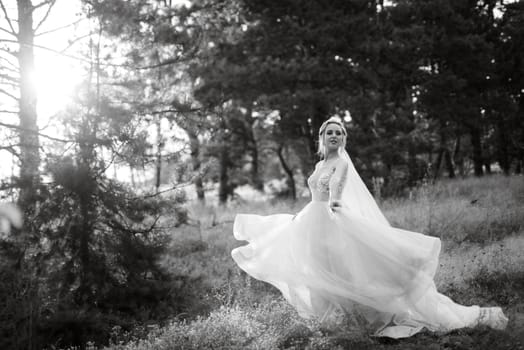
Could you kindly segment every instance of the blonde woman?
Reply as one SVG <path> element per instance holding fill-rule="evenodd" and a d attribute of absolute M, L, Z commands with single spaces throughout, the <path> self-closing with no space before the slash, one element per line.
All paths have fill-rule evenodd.
<path fill-rule="evenodd" d="M 497 329 L 505 329 L 508 320 L 499 307 L 485 308 L 459 305 L 446 296 L 438 292 L 433 279 L 437 268 L 441 244 L 438 238 L 392 227 L 384 216 L 355 169 L 345 149 L 347 134 L 343 122 L 331 117 L 322 124 L 319 133 L 319 152 L 321 157 L 308 181 L 312 199 L 297 215 L 283 214 L 264 216 L 249 214 L 237 214 L 234 224 L 234 234 L 237 239 L 248 241 L 247 245 L 234 249 L 231 254 L 239 267 L 255 278 L 275 285 L 303 317 L 327 321 L 341 311 L 345 313 L 357 313 L 367 320 L 375 335 L 396 338 L 408 337 L 426 328 L 432 331 L 445 331 L 484 324 Z"/>

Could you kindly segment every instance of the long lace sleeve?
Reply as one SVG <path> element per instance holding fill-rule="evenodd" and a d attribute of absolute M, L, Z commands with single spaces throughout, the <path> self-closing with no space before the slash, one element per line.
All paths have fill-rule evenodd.
<path fill-rule="evenodd" d="M 330 202 L 337 201 L 341 199 L 344 187 L 346 185 L 347 179 L 348 164 L 344 161 L 345 162 L 340 162 L 337 166 L 335 171 L 331 177 L 329 187 Z"/>

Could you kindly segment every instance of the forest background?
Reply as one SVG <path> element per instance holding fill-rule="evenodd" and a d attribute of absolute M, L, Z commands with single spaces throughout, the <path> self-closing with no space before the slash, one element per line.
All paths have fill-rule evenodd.
<path fill-rule="evenodd" d="M 16 202 L 24 211 L 24 227 L 1 236 L 1 348 L 24 349 L 110 343 L 117 329 L 138 333 L 141 325 L 166 323 L 174 317 L 190 320 L 213 311 L 218 300 L 209 297 L 217 287 L 186 267 L 183 257 L 210 249 L 205 239 L 205 213 L 211 212 L 210 228 L 220 224 L 218 212 L 258 198 L 273 204 L 282 199 L 293 209 L 308 194 L 305 182 L 316 161 L 318 127 L 328 116 L 340 116 L 348 130 L 348 151 L 361 175 L 379 202 L 394 198 L 414 199 L 419 188 L 444 178 L 479 177 L 496 172 L 520 181 L 524 163 L 524 3 L 520 1 L 422 0 L 418 1 L 210 0 L 179 1 L 113 0 L 82 0 L 70 24 L 53 28 L 52 14 L 62 0 L 0 0 L 0 119 L 1 191 L 4 201 Z M 34 81 L 39 49 L 72 60 L 83 74 L 66 104 L 44 119 L 37 109 L 43 101 Z M 42 46 L 37 40 L 60 30 L 73 33 L 65 49 Z M 173 237 L 183 232 L 192 237 L 173 246 Z M 166 253 L 177 257 L 176 265 L 166 266 Z M 521 223 L 516 218 L 510 232 L 519 232 Z M 71 30 L 81 24 L 87 31 L 81 35 Z"/>

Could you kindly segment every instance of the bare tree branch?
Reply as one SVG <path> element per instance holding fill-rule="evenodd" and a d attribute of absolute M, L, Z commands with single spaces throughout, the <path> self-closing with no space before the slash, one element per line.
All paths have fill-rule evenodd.
<path fill-rule="evenodd" d="M 0 110 L 0 113 L 6 113 L 13 114 L 17 114 L 20 112 L 18 111 L 2 110 Z"/>
<path fill-rule="evenodd" d="M 13 26 L 11 20 L 8 15 L 7 11 L 4 5 L 2 0 L 0 0 L 0 7 L 1 7 L 7 21 L 12 32 L 16 34 L 14 35 L 17 36 L 16 31 Z"/>
<path fill-rule="evenodd" d="M 19 84 L 17 82 L 5 81 L 0 81 L 0 85 L 7 86 L 11 87 L 12 88 L 18 89 L 19 88 Z"/>
<path fill-rule="evenodd" d="M 61 56 L 69 58 L 88 63 L 92 63 L 87 59 L 83 59 L 85 58 L 78 57 L 64 53 L 64 52 L 49 48 L 44 46 L 33 44 L 32 47 L 48 51 L 56 54 Z M 0 42 L 14 43 L 18 43 L 17 41 L 5 39 L 0 39 Z M 105 64 L 107 66 L 121 66 L 123 65 L 119 65 Z M 8 51 L 4 49 L 3 51 L 9 52 Z M 24 45 L 28 45 L 26 44 L 21 44 Z M 1 47 L 0 50 L 2 50 Z"/>
<path fill-rule="evenodd" d="M 0 88 L 0 94 L 3 94 L 17 101 L 19 101 L 19 98 L 8 92 L 3 89 Z"/>
<path fill-rule="evenodd" d="M 40 136 L 48 139 L 54 141 L 66 143 L 77 142 L 73 140 L 68 140 L 55 137 L 44 134 L 36 130 L 32 130 L 15 125 L 0 122 L 0 126 L 3 126 L 12 129 L 34 133 Z"/>
<path fill-rule="evenodd" d="M 56 2 L 56 0 L 47 0 L 35 6 L 33 6 L 33 11 L 39 7 L 49 4 L 49 5 L 45 14 L 38 24 L 36 26 L 34 29 L 34 32 L 37 32 L 41 26 L 45 21 L 48 17 L 50 13 Z"/>
<path fill-rule="evenodd" d="M 176 190 L 185 187 L 189 186 L 193 183 L 194 179 L 194 177 L 193 176 L 190 180 L 185 182 L 174 185 L 172 187 L 150 194 L 139 196 L 128 198 L 131 200 L 135 200 L 151 198 L 156 197 L 164 193 Z"/>
<path fill-rule="evenodd" d="M 2 181 L 2 183 L 0 183 L 0 191 L 3 191 L 11 189 L 18 188 L 20 187 L 18 183 L 7 183 Z"/>
<path fill-rule="evenodd" d="M 8 82 L 13 84 L 17 84 L 19 83 L 17 78 L 12 76 L 8 74 L 0 73 L 0 79 L 3 79 Z"/>
<path fill-rule="evenodd" d="M 4 61 L 10 65 L 11 67 L 19 69 L 18 68 L 17 62 L 18 64 L 18 51 L 10 49 L 4 45 L 5 46 L 0 46 L 0 51 L 7 54 L 8 55 L 0 55 L 0 59 Z M 6 67 L 1 67 L 2 70 Z"/>
<path fill-rule="evenodd" d="M 148 112 L 154 115 L 162 114 L 167 113 L 192 113 L 197 112 L 202 110 L 202 108 L 190 108 L 186 109 L 167 109 L 156 111 Z"/>
<path fill-rule="evenodd" d="M 45 0 L 38 4 L 33 6 L 33 11 L 39 8 L 40 7 L 44 6 L 48 4 L 54 5 L 54 4 L 56 0 Z"/>
<path fill-rule="evenodd" d="M 15 76 L 18 76 L 19 72 L 18 70 L 19 69 L 9 68 L 5 66 L 1 67 L 0 69 L 9 73 L 11 73 L 15 74 Z M 10 75 L 13 77 L 14 77 L 14 76 Z M 8 73 L 3 73 L 6 74 Z"/>
<path fill-rule="evenodd" d="M 19 89 L 20 86 L 19 81 L 11 76 L 5 74 L 1 74 L 0 72 L 0 86 L 4 86 L 8 89 L 10 88 Z"/>
<path fill-rule="evenodd" d="M 15 58 L 17 58 L 17 52 L 14 52 L 4 47 L 0 47 L 0 51 L 4 52 Z M 7 61 L 11 63 L 13 65 L 12 63 L 5 58 L 4 57 L 0 57 Z M 19 43 L 16 41 L 11 41 L 11 42 L 15 43 Z M 0 39 L 0 41 L 4 41 L 2 40 Z"/>
<path fill-rule="evenodd" d="M 71 47 L 76 43 L 81 40 L 91 36 L 96 33 L 92 32 L 75 38 L 74 39 L 69 41 L 68 45 L 66 47 L 59 51 L 62 55 L 63 54 Z"/>
<path fill-rule="evenodd" d="M 19 153 L 15 150 L 15 146 L 18 146 L 16 145 L 8 145 L 6 146 L 0 146 L 0 151 L 3 150 L 7 151 L 18 158 L 20 158 L 20 157 Z"/>
<path fill-rule="evenodd" d="M 138 229 L 134 229 L 129 226 L 122 223 L 114 219 L 110 220 L 106 222 L 106 225 L 113 229 L 121 230 L 132 234 L 146 234 L 151 232 L 157 227 L 156 225 L 158 221 L 160 218 L 160 216 L 157 216 L 154 220 L 154 221 L 148 228 Z M 124 219 L 123 216 L 118 213 L 120 217 Z"/>
<path fill-rule="evenodd" d="M 99 63 L 101 66 L 112 67 L 120 67 L 135 70 L 143 70 L 152 69 L 168 65 L 176 64 L 191 60 L 193 57 L 189 54 L 184 56 L 167 59 L 157 64 L 152 65 L 140 66 L 135 66 L 127 64 Z M 67 54 L 63 52 L 65 50 L 60 51 L 43 46 L 39 45 L 33 44 L 32 47 L 52 52 L 58 55 L 69 58 L 79 61 L 91 64 L 92 62 L 88 59 Z M 19 44 L 17 41 L 6 39 L 0 39 L 0 42 L 10 43 L 14 43 Z M 4 51 L 9 52 L 5 48 Z M 27 45 L 26 43 L 21 45 Z M 93 34 L 89 34 L 88 36 Z"/>
<path fill-rule="evenodd" d="M 18 75 L 19 69 L 19 68 L 17 64 L 11 61 L 6 57 L 4 56 L 0 56 L 0 60 L 4 61 L 6 64 L 10 66 L 11 67 L 7 67 L 6 65 L 4 65 L 0 68 L 3 70 L 6 70 L 17 73 Z M 7 50 L 3 48 L 0 48 L 0 52 L 1 51 L 5 52 L 11 55 L 11 57 L 16 58 L 16 54 L 12 53 L 12 52 Z"/>
<path fill-rule="evenodd" d="M 55 32 L 62 30 L 75 25 L 84 20 L 85 20 L 85 18 L 81 18 L 69 24 L 59 27 L 52 29 L 39 33 L 35 33 L 35 37 L 41 36 Z"/>
<path fill-rule="evenodd" d="M 9 30 L 4 29 L 6 28 L 1 28 L 0 26 L 0 31 L 7 33 L 10 35 L 17 37 L 17 34 Z"/>

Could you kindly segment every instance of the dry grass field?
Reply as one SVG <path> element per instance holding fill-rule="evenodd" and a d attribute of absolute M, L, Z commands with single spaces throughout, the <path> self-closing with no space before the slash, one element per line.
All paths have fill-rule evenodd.
<path fill-rule="evenodd" d="M 482 327 L 460 330 L 445 334 L 423 332 L 407 339 L 393 340 L 370 337 L 361 323 L 348 319 L 329 327 L 301 319 L 273 287 L 253 279 L 238 269 L 230 257 L 230 250 L 243 243 L 235 241 L 232 235 L 232 223 L 237 212 L 265 214 L 282 212 L 295 213 L 305 204 L 305 200 L 294 203 L 279 202 L 237 203 L 225 208 L 194 206 L 190 208 L 191 225 L 174 230 L 171 245 L 162 263 L 172 271 L 190 276 L 195 286 L 194 294 L 199 298 L 186 315 L 174 315 L 170 324 L 149 327 L 140 338 L 126 334 L 116 334 L 114 344 L 109 348 L 114 350 L 221 349 L 437 349 L 524 349 L 524 177 L 506 177 L 498 176 L 441 181 L 435 184 L 426 184 L 416 189 L 406 198 L 388 199 L 380 204 L 393 226 L 441 237 L 443 244 L 440 265 L 436 278 L 437 289 L 461 304 L 496 305 L 502 306 L 510 320 L 507 330 L 497 331 Z"/>

